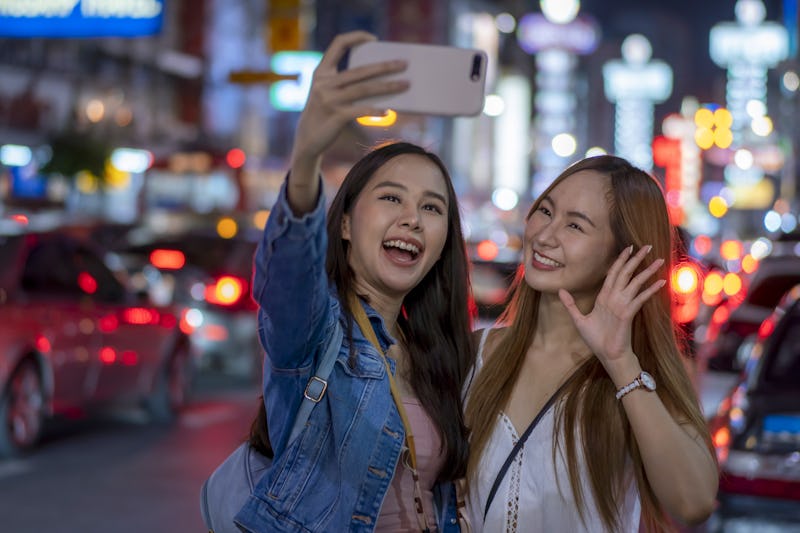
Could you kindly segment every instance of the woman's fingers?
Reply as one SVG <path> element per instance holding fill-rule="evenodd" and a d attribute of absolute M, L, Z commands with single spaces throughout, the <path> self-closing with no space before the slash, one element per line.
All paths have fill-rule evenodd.
<path fill-rule="evenodd" d="M 359 83 L 337 90 L 331 97 L 331 104 L 342 105 L 355 104 L 359 101 L 374 96 L 380 96 L 393 94 L 402 92 L 408 88 L 409 82 L 402 80 L 391 80 L 377 81 Z"/>
<path fill-rule="evenodd" d="M 612 298 L 629 310 L 634 308 L 633 303 L 637 301 L 644 301 L 657 291 L 659 287 L 652 290 L 653 284 L 644 292 L 640 294 L 640 290 L 647 282 L 664 264 L 664 260 L 660 258 L 656 259 L 640 272 L 634 276 L 634 272 L 641 264 L 652 248 L 648 245 L 641 248 L 634 254 L 632 245 L 626 248 L 614 262 L 608 272 L 604 286 L 599 297 Z M 644 298 L 640 298 L 643 294 L 647 294 Z"/>
<path fill-rule="evenodd" d="M 337 35 L 328 47 L 318 67 L 324 70 L 336 69 L 339 62 L 344 56 L 349 48 L 364 42 L 377 40 L 376 36 L 370 33 L 363 31 L 353 31 Z"/>
<path fill-rule="evenodd" d="M 620 270 L 616 280 L 615 279 L 615 284 L 620 290 L 628 286 L 635 270 L 642 262 L 652 248 L 651 244 L 642 247 L 626 261 Z"/>
<path fill-rule="evenodd" d="M 337 87 L 344 87 L 366 80 L 404 71 L 407 67 L 407 63 L 402 60 L 389 60 L 365 65 L 341 71 L 337 71 L 336 80 L 335 82 Z"/>
<path fill-rule="evenodd" d="M 663 264 L 664 262 L 663 258 L 658 258 L 651 263 L 648 267 L 643 270 L 632 279 L 630 281 L 627 286 L 631 288 L 638 293 L 639 290 L 650 277 L 654 275 Z"/>
<path fill-rule="evenodd" d="M 659 279 L 652 284 L 645 290 L 638 294 L 630 304 L 630 308 L 634 314 L 639 311 L 646 301 L 655 294 L 666 284 L 666 280 L 662 279 Z"/>
<path fill-rule="evenodd" d="M 616 283 L 617 278 L 625 263 L 631 255 L 634 248 L 632 244 L 623 250 L 612 264 L 606 276 L 606 285 L 613 287 Z"/>

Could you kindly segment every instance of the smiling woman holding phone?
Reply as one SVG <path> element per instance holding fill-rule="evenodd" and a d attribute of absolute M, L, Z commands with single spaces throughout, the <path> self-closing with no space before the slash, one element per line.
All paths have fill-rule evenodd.
<path fill-rule="evenodd" d="M 326 214 L 320 174 L 322 155 L 355 117 L 379 114 L 384 110 L 363 102 L 364 98 L 399 93 L 408 88 L 408 81 L 385 78 L 406 68 L 404 61 L 382 61 L 340 71 L 336 66 L 349 48 L 375 39 L 362 31 L 336 36 L 315 72 L 308 100 L 298 122 L 289 173 L 270 217 L 256 255 L 253 294 L 259 305 L 259 333 L 265 352 L 262 410 L 250 438 L 256 449 L 272 448 L 275 458 L 234 520 L 244 531 L 459 531 L 454 482 L 466 473 L 468 438 L 463 418 L 462 388 L 474 357 L 468 310 L 468 267 L 456 196 L 448 171 L 437 156 L 411 143 L 393 142 L 372 150 L 351 167 Z M 331 344 L 337 355 L 319 393 L 308 393 L 318 367 Z M 288 442 L 303 396 L 316 402 L 297 437 Z"/>

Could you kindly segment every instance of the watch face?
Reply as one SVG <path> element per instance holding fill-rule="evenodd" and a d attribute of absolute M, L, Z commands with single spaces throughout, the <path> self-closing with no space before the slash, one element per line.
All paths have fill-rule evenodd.
<path fill-rule="evenodd" d="M 656 390 L 656 384 L 654 378 L 650 374 L 646 372 L 642 372 L 640 377 L 643 384 L 646 388 L 652 391 Z"/>

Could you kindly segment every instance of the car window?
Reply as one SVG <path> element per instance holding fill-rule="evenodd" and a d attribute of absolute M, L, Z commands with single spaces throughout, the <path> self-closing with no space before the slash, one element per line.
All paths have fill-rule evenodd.
<path fill-rule="evenodd" d="M 73 262 L 68 259 L 67 249 L 59 243 L 52 241 L 46 241 L 36 245 L 31 249 L 26 262 L 21 281 L 22 288 L 28 292 L 40 294 L 52 293 L 64 295 L 77 295 L 81 293 L 78 281 L 78 273 Z"/>
<path fill-rule="evenodd" d="M 96 290 L 95 294 L 98 299 L 108 302 L 118 302 L 123 300 L 125 296 L 125 290 L 122 285 L 100 258 L 89 250 L 84 248 L 78 248 L 73 253 L 73 259 L 78 269 L 80 275 L 85 274 L 89 274 L 96 284 Z"/>
<path fill-rule="evenodd" d="M 800 307 L 795 305 L 790 316 L 786 316 L 785 327 L 781 326 L 780 330 L 783 331 L 783 336 L 776 340 L 778 345 L 774 347 L 773 356 L 768 364 L 765 376 L 765 382 L 773 384 L 800 386 Z"/>
<path fill-rule="evenodd" d="M 98 257 L 87 249 L 68 246 L 62 241 L 48 240 L 34 246 L 29 253 L 21 280 L 22 288 L 28 292 L 38 294 L 57 294 L 77 297 L 89 294 L 101 300 L 111 302 L 121 301 L 125 295 L 125 289 Z"/>

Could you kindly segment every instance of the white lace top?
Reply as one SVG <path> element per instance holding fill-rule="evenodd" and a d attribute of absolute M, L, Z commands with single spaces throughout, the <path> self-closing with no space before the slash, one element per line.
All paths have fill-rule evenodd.
<path fill-rule="evenodd" d="M 467 510 L 474 532 L 571 532 L 604 532 L 604 526 L 595 505 L 587 473 L 582 469 L 581 477 L 585 503 L 584 522 L 577 510 L 569 479 L 568 469 L 563 450 L 559 450 L 554 467 L 552 451 L 554 417 L 552 407 L 541 419 L 508 469 L 498 489 L 484 522 L 484 509 L 492 486 L 498 473 L 519 437 L 510 419 L 502 411 L 498 417 L 492 434 L 482 455 L 477 481 L 470 485 Z M 621 512 L 620 532 L 638 533 L 639 529 L 640 507 L 638 490 L 631 476 Z M 482 353 L 488 327 L 481 339 L 476 365 L 476 372 L 482 365 Z"/>

